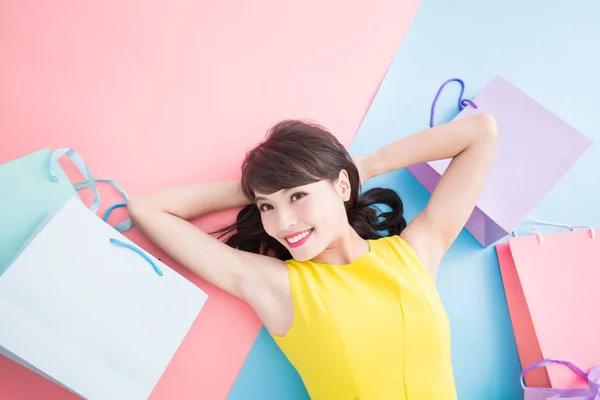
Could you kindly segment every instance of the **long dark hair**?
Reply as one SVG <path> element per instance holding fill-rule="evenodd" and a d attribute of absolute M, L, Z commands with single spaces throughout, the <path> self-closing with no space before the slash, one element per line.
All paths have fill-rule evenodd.
<path fill-rule="evenodd" d="M 282 260 L 291 259 L 291 254 L 279 241 L 267 234 L 263 227 L 259 210 L 254 201 L 254 191 L 267 194 L 323 180 L 336 180 L 341 170 L 347 170 L 351 187 L 351 195 L 345 206 L 349 223 L 362 239 L 372 239 L 399 234 L 406 226 L 401 199 L 395 191 L 383 188 L 373 188 L 359 195 L 361 185 L 357 168 L 345 147 L 329 132 L 318 124 L 297 120 L 285 120 L 270 128 L 264 141 L 247 153 L 242 165 L 241 187 L 245 196 L 253 202 L 240 211 L 235 222 L 216 231 L 221 239 L 226 238 L 225 243 L 234 248 L 260 254 L 270 254 Z M 387 205 L 390 211 L 380 211 L 378 205 Z"/>

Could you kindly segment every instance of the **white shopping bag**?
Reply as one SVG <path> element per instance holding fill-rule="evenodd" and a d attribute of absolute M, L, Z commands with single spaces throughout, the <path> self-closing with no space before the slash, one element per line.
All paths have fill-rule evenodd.
<path fill-rule="evenodd" d="M 60 385 L 87 399 L 117 400 L 147 399 L 209 296 L 196 286 L 143 250 L 102 220 L 77 199 L 72 198 L 44 221 L 0 277 L 0 352 Z"/>

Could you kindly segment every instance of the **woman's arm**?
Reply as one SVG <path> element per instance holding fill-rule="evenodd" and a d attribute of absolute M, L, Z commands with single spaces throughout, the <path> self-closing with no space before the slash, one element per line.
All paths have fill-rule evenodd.
<path fill-rule="evenodd" d="M 364 180 L 377 175 L 420 163 L 443 159 L 453 158 L 433 192 L 426 208 L 416 217 L 410 223 L 400 235 L 414 248 L 434 279 L 441 260 L 466 223 L 474 208 L 487 178 L 496 148 L 497 128 L 495 120 L 490 114 L 483 113 L 434 127 L 396 141 L 367 156 L 358 158 L 359 167 Z"/>
<path fill-rule="evenodd" d="M 146 206 L 153 207 L 154 209 L 169 213 L 186 220 L 190 220 L 211 213 L 249 205 L 250 201 L 243 195 L 239 181 L 224 181 L 183 186 L 172 188 L 141 198 L 134 199 L 129 204 L 128 208 L 135 207 L 142 203 Z"/>
<path fill-rule="evenodd" d="M 132 198 L 128 204 L 128 209 L 134 225 L 154 243 L 179 263 L 212 284 L 250 303 L 257 309 L 267 305 L 259 298 L 254 298 L 261 293 L 265 293 L 265 297 L 269 291 L 268 281 L 281 273 L 273 273 L 274 269 L 280 270 L 283 265 L 281 261 L 272 257 L 255 254 L 234 249 L 196 227 L 189 220 L 214 212 L 242 206 L 249 204 L 249 200 L 243 195 L 239 182 L 218 182 L 177 187 L 144 197 Z"/>

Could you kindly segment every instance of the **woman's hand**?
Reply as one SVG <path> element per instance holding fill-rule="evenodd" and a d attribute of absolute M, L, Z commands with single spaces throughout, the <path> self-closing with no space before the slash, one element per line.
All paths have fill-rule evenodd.
<path fill-rule="evenodd" d="M 381 163 L 377 157 L 377 153 L 370 153 L 372 154 L 361 156 L 356 156 L 352 158 L 358 170 L 361 185 L 366 181 L 380 173 L 379 167 Z"/>
<path fill-rule="evenodd" d="M 365 171 L 364 160 L 365 156 L 358 156 L 352 158 L 354 163 L 357 168 L 359 174 L 359 178 L 361 185 L 367 180 Z"/>

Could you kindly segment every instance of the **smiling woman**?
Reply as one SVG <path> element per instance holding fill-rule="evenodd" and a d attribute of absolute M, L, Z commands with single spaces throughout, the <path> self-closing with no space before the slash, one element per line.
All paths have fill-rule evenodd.
<path fill-rule="evenodd" d="M 249 153 L 243 163 L 241 184 L 244 195 L 253 202 L 240 212 L 238 220 L 233 224 L 219 231 L 221 237 L 229 236 L 226 243 L 233 247 L 257 253 L 268 254 L 271 250 L 279 259 L 314 260 L 332 263 L 347 263 L 356 256 L 355 252 L 338 252 L 346 241 L 352 243 L 351 249 L 360 251 L 365 249 L 364 239 L 375 239 L 381 237 L 377 231 L 387 230 L 389 234 L 399 234 L 406 225 L 403 215 L 403 205 L 398 195 L 390 189 L 376 188 L 360 195 L 360 178 L 358 168 L 343 145 L 330 133 L 321 126 L 300 121 L 283 121 L 272 128 L 263 142 Z M 387 204 L 392 211 L 378 216 L 374 208 L 375 204 Z M 302 234 L 308 235 L 300 242 Z"/>
<path fill-rule="evenodd" d="M 490 115 L 480 114 L 420 132 L 390 144 L 369 155 L 354 159 L 334 136 L 321 126 L 300 121 L 283 121 L 272 128 L 264 141 L 248 153 L 243 163 L 241 181 L 204 184 L 172 189 L 144 198 L 132 199 L 129 204 L 130 214 L 136 226 L 173 258 L 211 283 L 244 300 L 254 309 L 283 352 L 298 371 L 312 399 L 456 399 L 450 352 L 450 326 L 435 285 L 436 272 L 442 258 L 470 216 L 486 178 L 495 149 L 497 125 Z M 425 209 L 407 225 L 399 196 L 392 190 L 377 187 L 359 195 L 362 180 L 413 164 L 445 158 L 453 158 Z M 209 212 L 243 206 L 234 223 L 217 232 L 221 241 L 195 227 L 189 220 Z M 392 211 L 377 213 L 375 205 L 387 204 Z M 436 376 L 436 385 L 431 385 L 431 376 Z"/>

